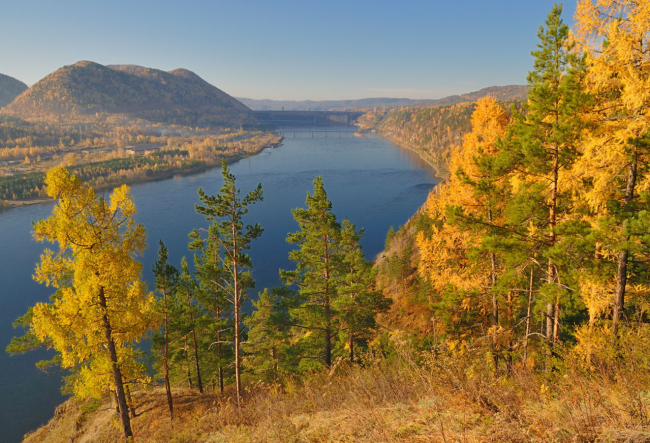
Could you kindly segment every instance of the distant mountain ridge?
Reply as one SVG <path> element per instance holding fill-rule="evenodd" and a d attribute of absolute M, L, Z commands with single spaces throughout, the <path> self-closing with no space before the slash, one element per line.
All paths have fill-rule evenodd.
<path fill-rule="evenodd" d="M 12 77 L 0 73 L 0 108 L 1 108 L 11 103 L 15 98 L 28 89 L 28 86 L 22 82 Z"/>
<path fill-rule="evenodd" d="M 352 100 L 336 100 L 316 101 L 312 100 L 296 101 L 289 101 L 264 99 L 260 100 L 235 97 L 238 100 L 250 108 L 257 111 L 268 110 L 283 110 L 316 111 L 339 110 L 347 108 L 369 108 L 377 106 L 381 107 L 388 106 L 395 106 L 408 105 L 416 101 L 408 98 L 387 98 L 383 97 Z"/>
<path fill-rule="evenodd" d="M 236 127 L 256 123 L 250 109 L 224 92 L 205 81 L 191 71 L 178 69 L 169 72 L 133 65 L 114 65 L 106 66 L 88 61 L 65 66 L 50 74 L 27 90 L 2 111 L 25 119 L 54 117 L 62 115 L 85 116 L 91 118 L 96 113 L 121 114 L 156 122 L 194 126 Z"/>
<path fill-rule="evenodd" d="M 303 101 L 259 100 L 235 97 L 241 102 L 253 110 L 305 110 L 320 111 L 350 109 L 366 109 L 376 107 L 393 107 L 398 106 L 419 107 L 442 106 L 475 101 L 490 94 L 500 101 L 525 100 L 528 90 L 528 86 L 520 85 L 508 85 L 506 86 L 495 86 L 484 88 L 480 90 L 460 95 L 456 95 L 434 100 L 420 100 L 404 98 L 386 98 L 382 97 L 353 100 L 333 100 L 319 101 L 307 100 Z"/>

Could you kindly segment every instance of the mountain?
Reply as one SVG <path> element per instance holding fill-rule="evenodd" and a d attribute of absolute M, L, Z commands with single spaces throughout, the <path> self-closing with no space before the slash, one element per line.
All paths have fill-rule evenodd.
<path fill-rule="evenodd" d="M 265 99 L 259 100 L 237 97 L 238 100 L 253 110 L 284 110 L 316 111 L 339 110 L 349 108 L 365 108 L 408 105 L 416 101 L 408 98 L 371 98 L 352 100 L 338 100 L 316 101 L 311 100 L 297 101 L 291 101 L 273 100 Z"/>
<path fill-rule="evenodd" d="M 71 116 L 90 119 L 97 113 L 122 114 L 155 122 L 195 126 L 227 126 L 232 127 L 254 124 L 255 120 L 248 108 L 224 92 L 208 83 L 192 72 L 184 69 L 177 69 L 169 72 L 132 65 L 118 65 L 104 66 L 90 61 L 81 61 L 72 65 L 64 66 L 35 84 L 2 111 L 23 118 L 57 118 L 64 113 L 68 120 Z"/>
<path fill-rule="evenodd" d="M 499 101 L 521 101 L 526 99 L 529 87 L 524 85 L 509 85 L 507 86 L 494 86 L 481 89 L 481 90 L 460 95 L 455 95 L 431 101 L 425 100 L 420 100 L 415 103 L 416 106 L 443 106 L 462 103 L 473 102 L 485 96 L 493 96 Z"/>
<path fill-rule="evenodd" d="M 27 85 L 20 81 L 12 77 L 0 73 L 0 108 L 4 107 L 10 103 L 18 96 L 23 92 L 28 89 Z"/>
<path fill-rule="evenodd" d="M 400 106 L 415 107 L 443 106 L 467 102 L 473 102 L 487 95 L 493 95 L 498 101 L 525 100 L 529 86 L 517 85 L 509 85 L 507 86 L 495 86 L 484 88 L 478 91 L 460 95 L 456 95 L 434 100 L 419 100 L 404 98 L 370 98 L 354 100 L 339 100 L 317 101 L 308 100 L 302 101 L 283 101 L 263 99 L 259 100 L 244 98 L 236 98 L 241 102 L 253 110 L 304 110 L 320 111 L 350 109 L 365 109 L 377 107 L 396 107 Z"/>

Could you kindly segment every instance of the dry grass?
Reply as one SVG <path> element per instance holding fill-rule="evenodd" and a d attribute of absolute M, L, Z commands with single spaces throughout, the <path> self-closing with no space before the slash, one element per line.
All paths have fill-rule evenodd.
<path fill-rule="evenodd" d="M 489 367 L 488 359 L 476 352 L 454 349 L 434 354 L 402 349 L 391 361 L 381 358 L 370 360 L 362 367 L 341 363 L 330 373 L 314 374 L 304 381 L 287 382 L 283 387 L 260 384 L 248 386 L 244 406 L 238 411 L 229 393 L 219 396 L 211 393 L 201 395 L 185 390 L 175 390 L 176 419 L 173 426 L 167 413 L 163 390 L 140 391 L 136 398 L 139 415 L 132 421 L 137 441 L 186 443 L 203 442 L 275 442 L 279 443 L 318 442 L 463 442 L 650 442 L 650 383 L 647 371 L 618 370 L 613 372 L 579 371 L 568 356 L 563 369 L 549 374 L 534 372 L 517 372 L 495 376 Z M 80 402 L 68 401 L 65 409 L 45 427 L 27 437 L 26 442 L 106 442 L 121 441 L 121 430 L 114 411 L 106 404 L 92 412 L 82 412 Z"/>

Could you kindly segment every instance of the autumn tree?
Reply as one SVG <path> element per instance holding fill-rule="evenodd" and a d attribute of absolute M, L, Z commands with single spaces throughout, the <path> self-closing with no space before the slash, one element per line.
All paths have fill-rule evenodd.
<path fill-rule="evenodd" d="M 612 294 L 612 328 L 615 336 L 624 312 L 626 295 L 629 291 L 629 277 L 641 271 L 631 272 L 630 266 L 641 257 L 640 251 L 648 247 L 642 245 L 648 222 L 647 210 L 650 206 L 645 194 L 650 184 L 648 180 L 648 165 L 650 161 L 650 24 L 650 10 L 646 1 L 634 0 L 579 0 L 576 9 L 575 36 L 581 50 L 585 51 L 589 68 L 585 83 L 589 91 L 595 95 L 597 104 L 590 116 L 598 126 L 589 136 L 584 145 L 584 153 L 580 166 L 584 183 L 582 196 L 599 218 L 603 235 L 603 258 L 615 254 L 615 277 L 610 289 L 603 288 L 603 292 Z"/>
<path fill-rule="evenodd" d="M 215 287 L 224 293 L 233 306 L 234 342 L 234 359 L 235 379 L 238 405 L 241 400 L 241 351 L 242 329 L 242 307 L 248 296 L 247 290 L 254 287 L 251 271 L 252 264 L 250 258 L 246 252 L 250 247 L 251 242 L 260 236 L 263 230 L 259 224 L 244 226 L 243 218 L 248 212 L 248 206 L 262 200 L 263 194 L 261 184 L 241 199 L 240 190 L 236 188 L 235 177 L 229 170 L 224 159 L 222 165 L 223 186 L 217 196 L 209 196 L 201 188 L 198 195 L 203 205 L 196 205 L 196 211 L 206 217 L 213 224 L 208 231 L 208 238 L 202 238 L 196 229 L 191 235 L 195 247 L 208 239 L 218 251 L 217 256 L 218 277 L 214 282 Z"/>
<path fill-rule="evenodd" d="M 39 241 L 58 243 L 58 251 L 46 249 L 36 269 L 34 279 L 58 289 L 51 303 L 39 303 L 34 307 L 30 327 L 38 339 L 49 344 L 60 353 L 62 368 L 76 368 L 78 375 L 73 388 L 78 395 L 99 395 L 109 381 L 116 394 L 125 438 L 133 437 L 127 403 L 126 383 L 147 380 L 142 367 L 136 361 L 133 343 L 142 339 L 147 330 L 156 325 L 155 302 L 141 280 L 141 264 L 134 258 L 145 249 L 145 228 L 133 220 L 136 210 L 126 185 L 115 189 L 108 201 L 95 195 L 95 191 L 63 168 L 54 168 L 48 172 L 46 182 L 48 195 L 57 201 L 50 217 L 34 224 L 34 237 Z M 106 374 L 112 374 L 112 379 L 107 379 Z"/>
<path fill-rule="evenodd" d="M 463 137 L 463 145 L 452 150 L 449 161 L 450 176 L 436 187 L 428 198 L 426 210 L 432 225 L 430 231 L 417 233 L 416 241 L 420 254 L 418 269 L 421 276 L 431 283 L 433 288 L 441 297 L 439 307 L 445 306 L 450 318 L 449 327 L 464 321 L 466 325 L 484 323 L 493 336 L 493 354 L 497 364 L 496 335 L 499 331 L 499 303 L 496 285 L 498 276 L 503 270 L 497 258 L 494 248 L 484 244 L 484 237 L 492 232 L 486 227 L 498 225 L 506 198 L 498 190 L 499 181 L 486 171 L 484 163 L 498 155 L 496 141 L 505 134 L 510 120 L 509 114 L 490 96 L 478 101 L 471 119 L 472 130 Z M 486 318 L 485 313 L 490 313 L 490 319 Z"/>

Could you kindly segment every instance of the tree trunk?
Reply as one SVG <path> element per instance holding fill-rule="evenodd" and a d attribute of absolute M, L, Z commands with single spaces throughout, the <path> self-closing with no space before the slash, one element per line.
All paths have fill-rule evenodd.
<path fill-rule="evenodd" d="M 190 320 L 192 324 L 192 327 L 193 349 L 197 378 L 197 386 L 200 393 L 203 393 L 203 388 L 200 368 L 198 352 L 198 347 L 197 336 L 195 326 L 195 319 L 191 309 L 192 304 L 192 300 L 188 293 L 188 303 L 190 316 Z"/>
<path fill-rule="evenodd" d="M 198 350 L 198 346 L 196 332 L 195 328 L 193 326 L 192 330 L 193 338 L 193 347 L 195 364 L 196 368 L 197 380 L 197 386 L 200 393 L 203 393 L 203 387 L 201 375 L 199 359 Z"/>
<path fill-rule="evenodd" d="M 232 252 L 232 272 L 233 282 L 234 328 L 234 345 L 235 359 L 234 363 L 235 369 L 235 376 L 237 403 L 238 407 L 241 407 L 241 351 L 240 347 L 241 335 L 241 326 L 240 322 L 242 298 L 239 279 L 238 269 L 239 261 L 238 263 L 240 253 L 237 240 L 237 227 L 235 222 L 236 218 L 236 204 L 232 210 L 231 218 L 232 228 L 232 239 L 233 243 Z"/>
<path fill-rule="evenodd" d="M 528 297 L 527 309 L 526 324 L 524 342 L 523 363 L 523 367 L 526 371 L 527 362 L 528 340 L 530 333 L 530 328 L 532 309 L 532 300 L 534 277 L 534 266 L 535 265 L 531 264 L 529 284 Z"/>
<path fill-rule="evenodd" d="M 498 371 L 499 359 L 497 344 L 497 332 L 499 324 L 499 309 L 496 291 L 496 257 L 494 253 L 490 253 L 491 271 L 491 288 L 492 296 L 491 294 L 492 310 L 492 323 L 494 330 L 492 340 L 492 348 L 495 371 Z M 488 220 L 492 223 L 492 210 L 488 208 Z"/>
<path fill-rule="evenodd" d="M 354 334 L 351 332 L 350 331 L 349 338 L 349 354 L 350 362 L 354 363 Z"/>
<path fill-rule="evenodd" d="M 187 335 L 185 335 L 184 338 L 184 349 L 187 360 L 186 359 L 187 365 L 186 370 L 188 385 L 188 387 L 191 391 L 193 388 L 193 383 L 191 369 L 191 362 L 189 356 L 188 348 L 189 348 L 188 344 Z"/>
<path fill-rule="evenodd" d="M 612 331 L 615 337 L 618 335 L 618 329 L 620 321 L 624 308 L 624 302 L 626 289 L 627 275 L 627 269 L 629 258 L 629 252 L 625 249 L 619 253 L 618 258 L 615 297 L 612 316 Z M 625 201 L 627 207 L 632 203 L 634 196 L 634 192 L 637 175 L 637 163 L 635 158 L 630 165 L 627 179 Z M 622 227 L 623 231 L 623 236 L 622 240 L 625 242 L 629 240 L 629 236 L 627 233 L 627 220 L 625 220 Z"/>
<path fill-rule="evenodd" d="M 328 243 L 329 237 L 324 237 L 325 245 L 325 254 L 324 258 L 325 268 L 325 305 L 324 307 L 326 323 L 325 332 L 325 364 L 328 368 L 331 366 L 332 358 L 332 345 L 331 340 L 332 336 L 331 325 L 331 311 L 330 284 L 329 253 Z"/>
<path fill-rule="evenodd" d="M 217 331 L 217 341 L 218 367 L 218 371 L 220 392 L 223 393 L 224 391 L 224 377 L 222 363 L 222 343 L 221 328 L 220 325 Z M 217 305 L 216 310 L 216 319 L 219 324 L 221 317 L 221 309 L 219 305 L 218 306 L 218 301 L 216 301 Z"/>
<path fill-rule="evenodd" d="M 137 416 L 134 404 L 128 384 L 125 384 L 125 390 L 131 418 L 135 418 Z"/>
<path fill-rule="evenodd" d="M 234 329 L 235 329 L 234 345 L 235 357 L 235 375 L 236 389 L 237 403 L 238 407 L 241 407 L 241 372 L 240 337 L 241 332 L 240 317 L 240 310 L 241 308 L 239 299 L 239 295 L 235 295 Z M 237 291 L 237 284 L 235 284 L 235 291 Z"/>
<path fill-rule="evenodd" d="M 559 147 L 555 146 L 553 150 L 553 159 L 552 176 L 550 193 L 549 216 L 549 247 L 554 247 L 556 240 L 555 228 L 557 223 L 557 194 L 559 175 Z M 560 307 L 559 302 L 555 306 L 552 302 L 547 304 L 546 333 L 546 337 L 549 342 L 554 343 L 555 339 L 556 319 L 559 319 L 559 309 Z M 548 283 L 551 284 L 555 283 L 556 277 L 556 270 L 552 260 L 549 259 L 548 268 Z M 556 122 L 557 124 L 557 115 Z"/>
<path fill-rule="evenodd" d="M 169 372 L 169 360 L 168 351 L 169 347 L 168 324 L 168 311 L 166 291 L 163 290 L 164 312 L 164 347 L 163 360 L 164 380 L 167 400 L 170 417 L 172 421 L 174 420 L 173 405 L 173 400 L 171 390 Z"/>
<path fill-rule="evenodd" d="M 104 329 L 106 342 L 109 352 L 119 409 L 120 416 L 125 437 L 128 439 L 133 437 L 127 403 L 122 374 L 119 365 L 115 344 L 112 335 L 112 328 L 108 317 L 107 302 L 104 291 L 104 288 L 100 286 L 99 293 L 99 302 L 103 312 L 102 321 Z"/>

